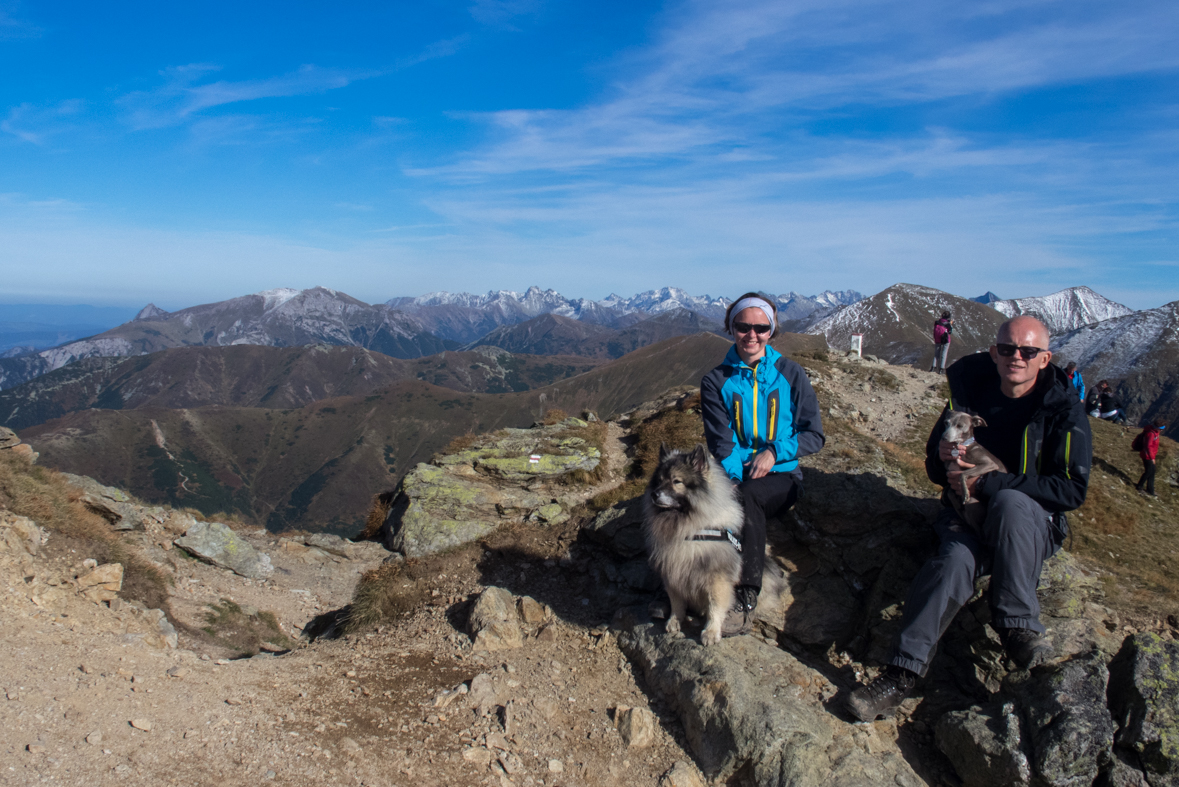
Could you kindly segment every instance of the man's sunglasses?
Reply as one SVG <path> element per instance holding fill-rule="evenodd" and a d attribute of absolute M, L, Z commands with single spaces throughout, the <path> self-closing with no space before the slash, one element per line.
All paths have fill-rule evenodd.
<path fill-rule="evenodd" d="M 734 330 L 739 333 L 748 333 L 755 330 L 758 335 L 765 335 L 771 332 L 771 325 L 767 324 L 755 324 L 744 322 L 734 322 L 733 325 Z"/>
<path fill-rule="evenodd" d="M 1034 359 L 1040 352 L 1046 352 L 1046 350 L 1040 348 L 1028 346 L 1018 346 L 1010 344 L 998 343 L 996 349 L 999 355 L 1005 357 L 1012 357 L 1018 351 L 1022 359 L 1027 360 Z"/>

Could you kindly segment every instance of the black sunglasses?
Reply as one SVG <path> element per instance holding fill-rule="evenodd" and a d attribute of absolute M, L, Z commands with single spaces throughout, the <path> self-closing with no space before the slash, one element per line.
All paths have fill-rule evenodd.
<path fill-rule="evenodd" d="M 771 330 L 771 325 L 767 324 L 753 324 L 745 322 L 734 322 L 733 325 L 734 330 L 739 333 L 746 333 L 753 331 L 760 335 L 767 335 Z"/>
<path fill-rule="evenodd" d="M 999 355 L 1005 357 L 1012 357 L 1018 351 L 1022 359 L 1027 360 L 1034 359 L 1040 352 L 1046 352 L 1046 350 L 1040 348 L 1028 346 L 1018 346 L 1010 344 L 996 343 L 996 349 Z"/>

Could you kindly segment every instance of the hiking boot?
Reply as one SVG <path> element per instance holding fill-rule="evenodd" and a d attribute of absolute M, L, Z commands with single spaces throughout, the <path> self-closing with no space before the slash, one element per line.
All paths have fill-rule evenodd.
<path fill-rule="evenodd" d="M 721 631 L 722 637 L 731 637 L 750 633 L 758 599 L 759 589 L 749 586 L 737 586 L 734 592 L 734 601 L 723 622 Z"/>
<path fill-rule="evenodd" d="M 858 688 L 849 695 L 845 703 L 847 710 L 860 721 L 871 722 L 881 715 L 892 716 L 915 685 L 917 677 L 915 673 L 900 667 L 890 666 L 872 682 Z"/>
<path fill-rule="evenodd" d="M 1053 647 L 1043 636 L 1031 629 L 1015 629 L 1009 628 L 1000 630 L 999 635 L 1007 656 L 1021 670 L 1030 669 L 1041 664 L 1053 655 Z"/>

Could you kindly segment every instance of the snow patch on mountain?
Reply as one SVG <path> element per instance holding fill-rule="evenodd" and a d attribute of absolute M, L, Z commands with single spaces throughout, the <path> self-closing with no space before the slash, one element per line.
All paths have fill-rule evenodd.
<path fill-rule="evenodd" d="M 1051 335 L 1059 335 L 1098 322 L 1132 314 L 1133 310 L 1106 298 L 1086 286 L 1069 288 L 1046 296 L 999 300 L 989 305 L 1009 317 L 1025 314 L 1038 317 L 1048 328 Z"/>
<path fill-rule="evenodd" d="M 1050 346 L 1056 356 L 1055 360 L 1062 364 L 1074 360 L 1089 379 L 1105 378 L 1116 379 L 1154 366 L 1164 360 L 1170 364 L 1179 352 L 1179 300 L 1160 307 L 1113 318 L 1079 328 L 1053 340 Z"/>

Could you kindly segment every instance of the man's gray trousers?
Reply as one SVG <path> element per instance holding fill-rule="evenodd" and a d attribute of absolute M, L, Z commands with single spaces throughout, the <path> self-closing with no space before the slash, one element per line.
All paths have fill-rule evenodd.
<path fill-rule="evenodd" d="M 902 628 L 895 641 L 889 663 L 924 676 L 936 649 L 937 643 L 961 607 L 972 597 L 976 578 L 991 574 L 989 593 L 993 627 L 1046 631 L 1039 621 L 1040 608 L 1036 593 L 1043 562 L 1058 550 L 1065 534 L 1046 510 L 1021 491 L 1002 490 L 990 499 L 980 534 L 964 522 L 952 508 L 946 507 L 933 524 L 941 542 L 937 555 L 927 561 L 915 577 L 905 602 Z"/>

